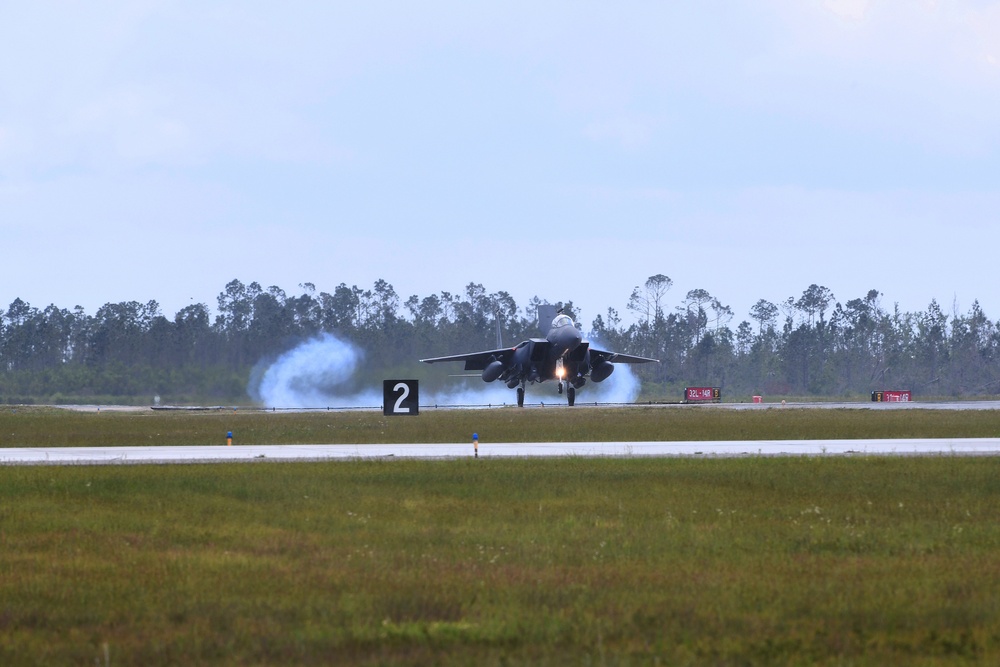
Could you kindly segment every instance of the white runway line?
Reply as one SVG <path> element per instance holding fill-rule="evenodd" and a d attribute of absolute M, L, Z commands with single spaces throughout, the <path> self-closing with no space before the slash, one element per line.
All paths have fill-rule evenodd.
<path fill-rule="evenodd" d="M 520 457 L 735 457 L 766 456 L 916 455 L 993 456 L 1000 455 L 1000 438 L 978 439 L 895 439 L 748 441 L 506 443 L 479 442 L 479 458 Z M 370 445 L 349 444 L 327 445 L 96 447 L 34 448 L 0 448 L 0 465 L 131 464 L 146 464 L 228 462 L 374 459 L 387 458 L 440 459 L 473 457 L 474 451 L 471 442 L 459 444 L 392 444 Z"/>

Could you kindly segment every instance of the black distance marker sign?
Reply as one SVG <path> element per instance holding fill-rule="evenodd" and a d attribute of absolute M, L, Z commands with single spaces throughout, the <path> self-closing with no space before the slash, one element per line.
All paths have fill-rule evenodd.
<path fill-rule="evenodd" d="M 417 416 L 419 411 L 418 380 L 383 380 L 383 408 L 384 416 Z"/>

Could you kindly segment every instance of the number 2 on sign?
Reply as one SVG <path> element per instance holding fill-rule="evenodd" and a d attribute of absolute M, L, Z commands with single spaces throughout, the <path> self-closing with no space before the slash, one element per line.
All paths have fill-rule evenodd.
<path fill-rule="evenodd" d="M 419 392 L 417 380 L 407 380 L 385 379 L 383 383 L 383 415 L 388 416 L 419 416 Z"/>
<path fill-rule="evenodd" d="M 393 391 L 402 391 L 394 406 L 394 412 L 410 412 L 412 409 L 408 407 L 404 409 L 402 408 L 402 404 L 409 395 L 410 390 L 408 385 L 406 383 L 400 382 L 394 386 Z"/>

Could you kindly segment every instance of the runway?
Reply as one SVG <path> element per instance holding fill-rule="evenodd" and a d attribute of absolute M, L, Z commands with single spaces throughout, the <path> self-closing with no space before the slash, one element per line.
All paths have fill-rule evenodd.
<path fill-rule="evenodd" d="M 656 457 L 853 456 L 882 455 L 909 456 L 1000 456 L 1000 438 L 978 439 L 897 439 L 742 441 L 525 443 L 478 443 L 478 458 L 529 457 Z M 379 459 L 453 459 L 474 457 L 476 452 L 473 443 L 448 444 L 391 444 L 373 445 L 339 444 L 324 445 L 91 447 L 0 448 L 0 465 L 73 465 L 217 463 L 279 461 L 321 461 Z"/>

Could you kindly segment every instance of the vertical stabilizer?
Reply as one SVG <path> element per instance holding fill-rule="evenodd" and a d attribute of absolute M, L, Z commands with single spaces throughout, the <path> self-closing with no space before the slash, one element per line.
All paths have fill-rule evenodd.
<path fill-rule="evenodd" d="M 500 318 L 500 311 L 499 309 L 495 311 L 496 338 L 496 348 L 499 349 L 503 348 L 502 337 L 502 332 Z"/>
<path fill-rule="evenodd" d="M 540 304 L 537 306 L 538 322 L 539 329 L 543 336 L 547 335 L 551 327 L 552 322 L 555 318 L 559 309 L 556 305 L 546 304 Z"/>

